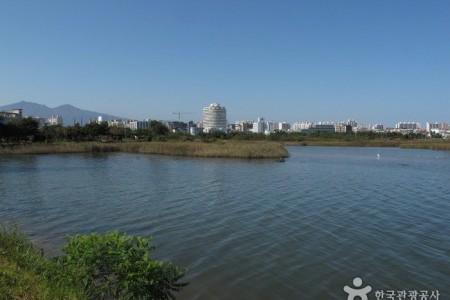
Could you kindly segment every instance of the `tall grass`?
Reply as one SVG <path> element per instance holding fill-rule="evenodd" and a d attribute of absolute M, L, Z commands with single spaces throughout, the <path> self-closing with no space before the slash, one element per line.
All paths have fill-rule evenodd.
<path fill-rule="evenodd" d="M 0 155 L 17 154 L 42 154 L 87 153 L 120 152 L 152 154 L 180 156 L 203 157 L 256 158 L 272 158 L 287 157 L 288 153 L 281 143 L 265 141 L 231 141 L 219 140 L 212 143 L 208 143 L 197 141 L 178 141 L 156 142 L 133 142 L 111 143 L 85 142 L 64 143 L 52 144 L 36 144 L 38 143 L 20 145 L 6 146 L 0 147 Z"/>
<path fill-rule="evenodd" d="M 333 146 L 356 147 L 390 147 L 411 148 L 422 149 L 443 150 L 450 151 L 450 140 L 419 140 L 403 141 L 399 140 L 379 139 L 375 140 L 353 140 L 349 141 L 341 140 L 306 140 L 298 142 L 288 142 L 284 144 L 288 145 L 309 146 Z"/>
<path fill-rule="evenodd" d="M 450 140 L 412 140 L 414 141 L 410 141 L 399 144 L 401 148 L 405 148 L 424 149 L 441 150 L 446 151 L 450 151 Z"/>
<path fill-rule="evenodd" d="M 353 140 L 349 141 L 343 140 L 306 140 L 299 142 L 289 142 L 285 144 L 289 145 L 312 146 L 328 146 L 351 147 L 399 147 L 401 143 L 395 140 L 389 140 Z"/>
<path fill-rule="evenodd" d="M 42 252 L 34 247 L 21 232 L 17 226 L 13 224 L 0 224 L 0 299 L 84 299 L 83 291 L 61 280 L 51 280 L 52 274 L 58 273 L 58 265 L 53 261 L 44 257 Z"/>
<path fill-rule="evenodd" d="M 226 141 L 220 140 L 213 143 L 195 142 L 156 142 L 136 144 L 127 146 L 133 148 L 129 152 L 169 155 L 197 157 L 216 157 L 245 158 L 249 159 L 256 158 L 272 158 L 287 157 L 289 152 L 279 143 L 260 141 L 262 142 L 248 142 Z"/>
<path fill-rule="evenodd" d="M 119 147 L 113 145 L 94 142 L 74 142 L 70 143 L 54 143 L 50 144 L 44 143 L 32 143 L 13 145 L 0 145 L 0 155 L 23 154 L 61 154 L 70 153 L 109 152 L 120 151 Z"/>
<path fill-rule="evenodd" d="M 256 158 L 275 158 L 286 157 L 289 155 L 282 143 L 271 141 L 248 141 L 226 140 L 218 140 L 214 142 L 185 141 L 119 142 L 110 143 L 92 142 L 71 142 L 48 144 L 42 144 L 36 143 L 13 145 L 0 145 L 0 155 L 31 154 L 59 154 L 82 153 L 97 153 L 120 152 L 165 155 L 177 156 L 239 158 L 249 159 Z M 295 142 L 286 142 L 285 145 L 313 146 L 339 146 L 362 147 L 390 147 L 413 148 L 440 150 L 450 150 L 450 140 L 415 140 L 407 141 L 383 139 L 369 140 L 362 139 L 349 141 L 341 140 L 312 139 L 306 140 Z"/>

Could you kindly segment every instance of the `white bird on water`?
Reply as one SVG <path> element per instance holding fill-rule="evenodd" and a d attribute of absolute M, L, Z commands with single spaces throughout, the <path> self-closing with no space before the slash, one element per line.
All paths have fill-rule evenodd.
<path fill-rule="evenodd" d="M 377 154 L 377 158 L 380 158 L 381 156 L 378 152 Z"/>

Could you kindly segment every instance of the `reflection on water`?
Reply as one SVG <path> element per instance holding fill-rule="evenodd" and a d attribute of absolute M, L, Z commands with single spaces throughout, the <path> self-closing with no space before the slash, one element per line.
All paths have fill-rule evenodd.
<path fill-rule="evenodd" d="M 134 234 L 153 236 L 153 243 L 157 245 L 155 258 L 171 260 L 189 269 L 187 280 L 192 283 L 179 295 L 178 299 L 346 299 L 343 287 L 359 276 L 375 290 L 391 290 L 415 289 L 440 290 L 441 295 L 449 295 L 448 282 L 450 278 L 450 154 L 446 152 L 376 148 L 289 147 L 291 157 L 282 164 L 271 161 L 178 158 L 124 154 L 93 156 L 76 155 L 0 157 L 0 219 L 17 219 L 37 243 L 53 252 L 64 243 L 65 235 L 81 232 L 119 230 Z"/>

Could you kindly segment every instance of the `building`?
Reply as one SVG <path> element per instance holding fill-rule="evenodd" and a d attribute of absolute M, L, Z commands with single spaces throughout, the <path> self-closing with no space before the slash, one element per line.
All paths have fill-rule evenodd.
<path fill-rule="evenodd" d="M 189 134 L 194 136 L 200 133 L 201 132 L 201 128 L 198 128 L 197 125 L 192 123 L 191 125 L 190 123 L 189 130 Z"/>
<path fill-rule="evenodd" d="M 122 120 L 118 119 L 120 120 L 113 120 L 107 121 L 108 125 L 108 127 L 112 127 L 127 128 L 131 130 L 144 129 L 149 129 L 150 127 L 150 119 L 142 120 L 144 121 L 130 120 Z M 99 121 L 98 119 L 97 122 Z"/>
<path fill-rule="evenodd" d="M 264 133 L 266 131 L 267 127 L 266 122 L 265 123 L 264 118 L 258 118 L 256 122 L 253 123 L 252 130 L 253 133 Z"/>
<path fill-rule="evenodd" d="M 212 131 L 225 131 L 227 127 L 226 108 L 222 106 L 218 103 L 213 103 L 208 106 L 203 108 L 203 129 L 205 133 Z"/>
<path fill-rule="evenodd" d="M 251 132 L 253 127 L 253 122 L 251 121 L 237 121 L 234 125 L 233 131 L 243 132 Z"/>
<path fill-rule="evenodd" d="M 4 111 L 0 112 L 0 122 L 2 122 L 5 124 L 13 120 L 18 120 L 22 118 L 22 109 L 13 109 L 9 111 Z"/>
<path fill-rule="evenodd" d="M 376 132 L 380 132 L 384 131 L 384 126 L 381 124 L 377 124 L 373 126 L 372 129 L 372 130 Z"/>
<path fill-rule="evenodd" d="M 396 129 L 402 131 L 416 131 L 420 129 L 420 124 L 416 122 L 400 122 L 395 125 L 395 127 Z"/>
<path fill-rule="evenodd" d="M 112 120 L 108 121 L 108 127 L 115 127 L 124 128 L 125 126 L 125 122 L 121 120 Z"/>
<path fill-rule="evenodd" d="M 348 119 L 350 120 L 347 120 L 346 124 L 352 126 L 352 128 L 354 128 L 358 127 L 358 123 L 354 120 Z"/>
<path fill-rule="evenodd" d="M 168 127 L 171 132 L 189 132 L 189 124 L 184 122 L 178 121 L 168 121 L 163 123 Z"/>
<path fill-rule="evenodd" d="M 320 123 L 322 124 L 317 124 L 308 129 L 304 129 L 300 131 L 306 133 L 317 133 L 321 132 L 334 133 L 336 129 L 335 130 L 335 125 L 331 124 L 326 124 Z"/>
<path fill-rule="evenodd" d="M 431 123 L 427 122 L 426 125 L 426 130 L 431 137 L 432 137 L 437 134 L 437 135 L 441 135 L 444 139 L 448 139 L 450 136 L 450 127 L 449 123 L 442 122 L 438 123 L 439 122 Z"/>
<path fill-rule="evenodd" d="M 47 119 L 47 125 L 63 125 L 63 118 L 59 115 L 56 115 L 52 116 L 48 118 Z"/>
<path fill-rule="evenodd" d="M 292 124 L 292 131 L 296 131 L 297 132 L 308 129 L 312 128 L 312 127 L 314 124 L 310 122 L 296 122 Z"/>
<path fill-rule="evenodd" d="M 146 119 L 148 120 L 141 121 L 133 120 L 129 120 L 125 122 L 124 127 L 132 130 L 145 129 L 149 129 L 150 127 L 150 120 Z"/>
<path fill-rule="evenodd" d="M 335 132 L 340 133 L 348 133 L 352 132 L 352 127 L 351 125 L 341 124 L 336 124 L 335 127 Z"/>
<path fill-rule="evenodd" d="M 291 126 L 290 125 L 289 123 L 283 122 L 279 122 L 278 125 L 278 131 L 288 132 L 289 131 Z"/>
<path fill-rule="evenodd" d="M 267 135 L 268 135 L 274 132 L 278 129 L 278 123 L 272 121 L 268 121 L 267 123 L 266 121 L 266 129 L 264 133 Z"/>
<path fill-rule="evenodd" d="M 442 131 L 447 131 L 450 129 L 450 125 L 447 123 L 443 122 L 437 123 L 439 122 L 431 123 L 427 122 L 426 125 L 426 130 L 429 132 L 438 132 L 438 133 Z"/>

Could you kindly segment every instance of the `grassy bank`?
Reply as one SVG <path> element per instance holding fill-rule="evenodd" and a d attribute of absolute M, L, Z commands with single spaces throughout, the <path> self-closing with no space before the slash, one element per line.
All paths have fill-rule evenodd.
<path fill-rule="evenodd" d="M 60 280 L 51 280 L 49 274 L 54 272 L 59 268 L 55 261 L 44 258 L 40 251 L 34 248 L 24 235 L 15 227 L 1 225 L 0 232 L 0 299 L 85 299 L 82 289 Z"/>
<path fill-rule="evenodd" d="M 400 147 L 400 141 L 380 140 L 353 140 L 349 141 L 341 140 L 306 140 L 299 142 L 289 142 L 285 145 L 308 146 L 328 146 L 333 147 L 331 146 L 342 147 Z"/>
<path fill-rule="evenodd" d="M 284 145 L 307 146 L 332 146 L 355 147 L 395 147 L 415 149 L 424 149 L 439 150 L 450 151 L 450 140 L 412 140 L 404 141 L 396 140 L 381 139 L 377 140 L 353 140 L 349 141 L 341 140 L 307 140 L 296 142 L 288 142 Z"/>
<path fill-rule="evenodd" d="M 412 141 L 404 142 L 399 145 L 399 147 L 403 148 L 422 149 L 428 149 L 437 150 L 450 151 L 450 140 L 414 140 Z"/>
<path fill-rule="evenodd" d="M 281 143 L 264 141 L 233 141 L 220 140 L 210 143 L 195 141 L 178 141 L 156 142 L 125 142 L 119 143 L 79 142 L 68 143 L 40 144 L 36 143 L 5 146 L 0 146 L 0 155 L 23 154 L 52 154 L 106 152 L 119 152 L 166 155 L 178 156 L 201 157 L 247 158 L 274 158 L 287 157 L 288 153 Z"/>
<path fill-rule="evenodd" d="M 175 299 L 174 293 L 183 289 L 187 284 L 178 281 L 185 275 L 185 270 L 170 263 L 151 259 L 150 255 L 155 247 L 149 245 L 151 237 L 135 237 L 120 233 L 116 231 L 102 234 L 78 235 L 68 236 L 66 245 L 62 248 L 65 255 L 53 258 L 46 258 L 41 251 L 35 248 L 15 226 L 0 224 L 0 299 L 149 299 Z"/>

